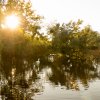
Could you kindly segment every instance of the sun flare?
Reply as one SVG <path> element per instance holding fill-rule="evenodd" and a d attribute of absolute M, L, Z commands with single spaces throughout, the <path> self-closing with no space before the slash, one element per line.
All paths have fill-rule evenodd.
<path fill-rule="evenodd" d="M 19 23 L 19 19 L 18 16 L 14 15 L 9 15 L 11 16 L 7 16 L 6 19 L 6 26 L 10 28 L 14 28 L 18 27 Z"/>

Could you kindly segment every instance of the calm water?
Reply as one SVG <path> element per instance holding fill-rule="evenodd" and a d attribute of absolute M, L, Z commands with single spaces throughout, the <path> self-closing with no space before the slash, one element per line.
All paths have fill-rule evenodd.
<path fill-rule="evenodd" d="M 100 80 L 97 78 L 93 80 L 90 80 L 88 84 L 90 86 L 84 87 L 84 86 L 80 80 L 77 80 L 77 84 L 78 86 L 76 87 L 80 89 L 75 89 L 75 87 L 74 87 L 70 89 L 66 88 L 66 86 L 61 86 L 60 84 L 56 85 L 55 85 L 48 80 L 47 76 L 45 71 L 43 69 L 43 72 L 41 74 L 41 79 L 39 80 L 42 80 L 43 86 L 44 87 L 43 92 L 37 93 L 36 92 L 35 96 L 31 97 L 35 100 L 100 100 Z"/>
<path fill-rule="evenodd" d="M 48 61 L 42 62 L 44 63 L 37 61 L 23 60 L 19 59 L 21 60 L 14 60 L 12 64 L 12 61 L 8 61 L 6 60 L 1 62 L 0 73 L 0 100 L 100 100 L 100 63 L 95 60 L 88 60 L 88 59 L 83 61 L 79 60 L 78 61 L 74 61 L 70 59 L 64 60 L 66 59 L 62 59 L 55 61 L 52 60 L 47 62 Z"/>

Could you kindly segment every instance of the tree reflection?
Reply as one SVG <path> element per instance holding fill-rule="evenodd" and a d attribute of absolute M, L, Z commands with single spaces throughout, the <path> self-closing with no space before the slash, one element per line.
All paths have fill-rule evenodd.
<path fill-rule="evenodd" d="M 1 99 L 4 100 L 32 100 L 32 97 L 37 93 L 43 92 L 44 88 L 44 82 L 48 81 L 48 80 L 55 86 L 59 86 L 57 85 L 63 86 L 67 89 L 78 90 L 80 90 L 81 86 L 81 84 L 83 85 L 84 89 L 88 89 L 89 85 L 89 83 L 93 81 L 97 78 L 100 78 L 100 68 L 98 63 L 99 61 L 95 59 L 94 58 L 92 55 L 88 54 L 82 54 L 82 52 L 76 54 L 70 53 L 66 55 L 58 56 L 53 54 L 54 60 L 53 62 L 48 61 L 47 63 L 47 59 L 43 61 L 43 64 L 45 63 L 46 65 L 42 65 L 42 63 L 37 66 L 36 63 L 36 61 L 31 60 L 33 59 L 27 59 L 29 60 L 22 58 L 16 59 L 18 58 L 3 58 L 3 56 L 1 60 L 0 71 L 0 91 Z M 41 71 L 44 71 L 42 74 Z M 83 55 L 85 56 L 82 56 Z"/>
<path fill-rule="evenodd" d="M 30 61 L 30 62 L 26 60 L 17 59 L 13 58 L 15 59 L 2 59 L 0 71 L 2 72 L 1 75 L 1 79 L 0 83 L 2 84 L 0 87 L 1 88 L 0 91 L 1 99 L 4 100 L 32 100 L 32 98 L 30 97 L 34 96 L 35 93 L 43 91 L 43 85 L 38 83 L 39 79 L 38 72 L 37 74 L 36 67 L 35 69 L 33 65 L 32 67 L 32 61 Z M 26 62 L 28 63 L 25 63 Z"/>
<path fill-rule="evenodd" d="M 78 53 L 77 57 L 75 56 L 69 55 L 63 56 L 57 59 L 56 60 L 52 65 L 52 68 L 51 66 L 52 73 L 47 75 L 49 76 L 48 77 L 51 82 L 55 85 L 59 85 L 60 84 L 62 86 L 66 86 L 67 90 L 68 89 L 80 90 L 80 84 L 82 84 L 86 90 L 89 86 L 89 82 L 91 82 L 97 78 L 99 78 L 100 76 L 99 72 L 98 74 L 98 69 L 99 67 L 96 61 L 91 55 L 84 54 L 84 56 L 80 56 Z M 80 57 L 80 58 L 78 57 L 79 55 Z M 95 61 L 95 65 L 94 63 Z"/>

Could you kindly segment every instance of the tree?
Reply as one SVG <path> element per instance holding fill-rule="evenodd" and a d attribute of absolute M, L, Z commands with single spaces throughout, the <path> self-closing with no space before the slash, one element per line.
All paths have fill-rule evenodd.
<path fill-rule="evenodd" d="M 79 25 L 83 22 L 80 20 L 76 21 L 78 22 L 73 22 L 71 21 L 67 24 L 63 23 L 62 25 L 58 23 L 56 23 L 56 24 L 51 26 L 51 27 L 48 28 L 48 32 L 51 36 L 52 34 L 52 45 L 53 49 L 64 54 L 65 53 L 67 53 L 65 52 L 69 50 L 70 52 L 69 48 L 70 50 L 71 45 L 70 45 L 75 37 L 76 37 L 77 34 L 75 33 L 79 33 L 78 32 L 80 29 Z"/>
<path fill-rule="evenodd" d="M 39 31 L 41 27 L 40 26 L 41 21 L 42 17 L 36 14 L 34 10 L 32 9 L 32 5 L 30 1 L 26 2 L 23 1 L 25 0 L 7 0 L 7 2 L 1 1 L 0 6 L 0 27 L 0 46 L 1 54 L 5 60 L 6 59 L 8 58 L 6 57 L 10 57 L 11 60 L 14 57 L 21 59 L 25 58 L 25 59 L 37 57 L 35 59 L 36 61 L 38 57 L 43 56 L 47 53 L 48 49 L 49 43 L 46 37 L 42 35 Z M 11 29 L 6 27 L 2 27 L 5 25 L 5 20 L 6 16 L 12 15 L 13 14 L 14 14 L 19 17 L 20 21 L 20 26 L 15 29 Z M 1 46 L 2 44 L 2 48 Z"/>
<path fill-rule="evenodd" d="M 20 19 L 20 25 L 19 30 L 22 32 L 27 33 L 31 33 L 33 37 L 37 34 L 39 34 L 40 25 L 39 25 L 41 17 L 40 16 L 36 14 L 34 10 L 32 10 L 32 5 L 30 1 L 26 2 L 25 2 L 22 0 L 7 0 L 6 4 L 4 1 L 1 2 L 0 7 L 0 23 L 1 21 L 3 25 L 4 23 L 6 15 L 7 16 L 13 14 L 17 15 Z"/>
<path fill-rule="evenodd" d="M 99 48 L 100 42 L 99 44 L 100 34 L 99 36 L 98 32 L 92 30 L 92 28 L 88 25 L 82 28 L 81 27 L 83 21 L 79 20 L 76 22 L 70 21 L 69 23 L 65 24 L 66 23 L 62 24 L 56 23 L 57 24 L 53 25 L 52 26 L 48 28 L 48 32 L 51 36 L 52 34 L 52 47 L 55 52 L 56 50 L 56 53 L 60 53 L 66 55 L 70 55 L 71 58 L 82 58 L 82 56 L 85 57 L 85 55 L 83 54 L 91 52 L 89 51 L 91 50 L 95 50 Z"/>

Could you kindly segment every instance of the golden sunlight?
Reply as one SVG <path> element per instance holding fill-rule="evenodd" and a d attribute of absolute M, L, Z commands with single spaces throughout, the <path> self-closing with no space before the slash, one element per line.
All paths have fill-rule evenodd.
<path fill-rule="evenodd" d="M 11 16 L 7 16 L 5 21 L 7 21 L 5 23 L 8 28 L 13 28 L 11 29 L 18 27 L 19 23 L 19 19 L 18 16 L 14 15 L 9 15 Z"/>

